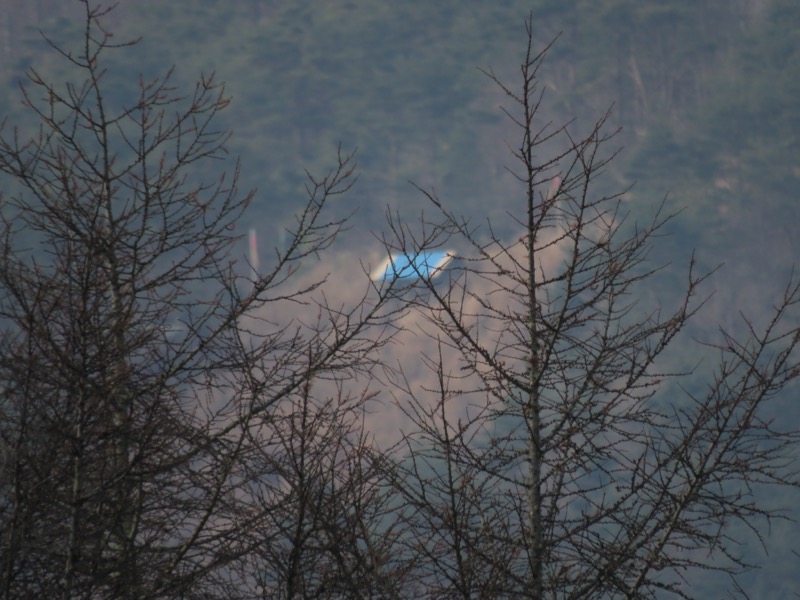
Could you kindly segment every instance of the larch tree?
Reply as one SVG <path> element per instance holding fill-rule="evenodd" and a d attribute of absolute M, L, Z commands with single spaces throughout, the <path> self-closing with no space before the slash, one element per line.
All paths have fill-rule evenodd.
<path fill-rule="evenodd" d="M 33 136 L 5 123 L 0 136 L 0 171 L 5 177 L 0 255 L 0 429 L 4 465 L 0 482 L 0 595 L 4 598 L 186 598 L 305 597 L 301 568 L 312 556 L 329 571 L 322 579 L 352 586 L 379 571 L 379 563 L 365 559 L 380 512 L 371 483 L 377 476 L 360 421 L 371 394 L 349 391 L 348 381 L 373 367 L 375 351 L 390 338 L 392 312 L 365 281 L 364 297 L 352 305 L 328 305 L 323 294 L 325 279 L 303 277 L 303 266 L 331 246 L 345 222 L 327 217 L 328 199 L 346 192 L 355 180 L 353 156 L 342 153 L 326 177 L 308 177 L 306 202 L 285 245 L 261 273 L 245 263 L 235 226 L 254 194 L 237 189 L 238 165 L 216 175 L 212 165 L 225 165 L 227 133 L 216 128 L 215 119 L 230 102 L 214 76 L 203 76 L 185 96 L 171 83 L 171 74 L 138 82 L 138 92 L 121 101 L 107 70 L 109 53 L 123 52 L 136 42 L 116 43 L 105 25 L 110 9 L 85 0 L 82 43 L 74 49 L 50 43 L 65 65 L 67 83 L 56 82 L 32 68 L 22 91 L 24 105 L 38 122 Z M 289 557 L 271 555 L 286 546 Z"/>
<path fill-rule="evenodd" d="M 393 477 L 395 491 L 403 497 L 404 546 L 421 557 L 417 575 L 429 598 L 474 598 L 505 597 L 541 599 L 692 597 L 691 575 L 711 570 L 734 576 L 750 567 L 750 556 L 740 547 L 742 529 L 763 537 L 762 519 L 779 518 L 781 513 L 759 503 L 758 489 L 798 485 L 791 463 L 798 431 L 770 418 L 790 381 L 800 373 L 797 320 L 800 286 L 792 279 L 763 328 L 744 318 L 743 335 L 722 332 L 721 341 L 711 345 L 719 360 L 709 379 L 697 382 L 701 372 L 675 361 L 677 345 L 692 342 L 680 333 L 704 305 L 708 273 L 699 275 L 693 256 L 686 256 L 685 287 L 657 297 L 653 290 L 665 268 L 652 262 L 654 244 L 673 218 L 663 201 L 648 220 L 636 219 L 620 194 L 597 194 L 597 180 L 614 157 L 604 116 L 583 136 L 546 121 L 538 74 L 548 48 L 535 53 L 530 19 L 519 88 L 503 83 L 492 70 L 485 74 L 499 86 L 510 106 L 502 109 L 518 131 L 510 171 L 518 184 L 520 205 L 507 213 L 508 222 L 489 221 L 483 228 L 453 212 L 435 192 L 422 190 L 439 218 L 426 214 L 420 226 L 390 218 L 387 251 L 412 258 L 437 247 L 455 249 L 446 271 L 430 274 L 420 270 L 418 282 L 407 287 L 406 298 L 421 321 L 418 339 L 430 376 L 424 385 L 400 375 L 395 393 L 411 422 Z M 518 230 L 510 239 L 497 232 Z"/>

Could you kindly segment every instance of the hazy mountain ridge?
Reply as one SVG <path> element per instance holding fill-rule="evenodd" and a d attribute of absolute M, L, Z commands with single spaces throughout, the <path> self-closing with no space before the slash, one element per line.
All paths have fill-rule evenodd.
<path fill-rule="evenodd" d="M 616 181 L 608 181 L 609 189 L 638 180 L 633 198 L 660 196 L 669 191 L 676 205 L 690 207 L 682 220 L 686 242 L 709 244 L 701 235 L 711 229 L 721 234 L 755 223 L 785 252 L 786 236 L 770 230 L 797 215 L 792 196 L 800 171 L 796 158 L 800 110 L 796 107 L 800 11 L 787 0 L 753 3 L 735 2 L 641 2 L 609 0 L 566 8 L 559 2 L 510 2 L 500 6 L 459 2 L 387 4 L 365 0 L 319 4 L 243 1 L 225 7 L 213 2 L 145 2 L 125 4 L 115 17 L 122 30 L 116 36 L 145 36 L 137 50 L 121 53 L 110 78 L 131 90 L 141 70 L 151 76 L 175 63 L 178 84 L 215 68 L 234 100 L 224 123 L 235 131 L 229 150 L 243 160 L 243 187 L 259 189 L 252 220 L 273 223 L 287 219 L 300 193 L 304 167 L 318 173 L 328 165 L 337 143 L 358 148 L 363 178 L 349 203 L 360 208 L 360 220 L 368 229 L 380 229 L 386 203 L 403 210 L 420 202 L 406 180 L 435 186 L 444 199 L 452 198 L 465 213 L 480 215 L 487 196 L 504 197 L 514 188 L 498 167 L 507 164 L 506 136 L 496 94 L 476 68 L 492 68 L 512 79 L 519 59 L 523 17 L 532 10 L 542 46 L 561 31 L 542 76 L 548 89 L 544 111 L 555 124 L 577 117 L 576 128 L 591 122 L 613 104 L 611 126 L 623 126 L 619 142 L 626 147 L 613 168 Z M 16 81 L 25 66 L 49 69 L 55 60 L 38 37 L 36 27 L 62 40 L 76 6 L 42 0 L 37 3 L 5 3 L 2 47 L 8 52 L 4 77 Z M 763 195 L 756 212 L 752 200 L 754 192 Z"/>

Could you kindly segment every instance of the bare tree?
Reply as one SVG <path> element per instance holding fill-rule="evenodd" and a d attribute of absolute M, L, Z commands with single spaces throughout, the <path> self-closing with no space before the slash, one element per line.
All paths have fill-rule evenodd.
<path fill-rule="evenodd" d="M 796 472 L 789 466 L 798 433 L 769 419 L 769 411 L 788 382 L 799 374 L 797 315 L 800 286 L 792 279 L 763 328 L 744 318 L 743 335 L 722 332 L 717 371 L 700 384 L 692 366 L 675 366 L 675 345 L 688 341 L 678 335 L 703 305 L 702 285 L 707 275 L 697 275 L 694 258 L 689 259 L 683 291 L 659 297 L 651 291 L 663 269 L 650 261 L 653 245 L 671 219 L 663 203 L 647 222 L 632 218 L 621 195 L 595 194 L 596 180 L 613 157 L 602 117 L 587 135 L 575 136 L 569 124 L 558 128 L 544 120 L 537 74 L 547 51 L 534 52 L 530 19 L 519 92 L 488 72 L 512 106 L 503 110 L 519 131 L 511 172 L 518 182 L 523 205 L 508 215 L 511 228 L 491 221 L 484 229 L 450 211 L 435 193 L 422 190 L 441 217 L 423 220 L 421 229 L 391 218 L 387 250 L 413 257 L 433 247 L 461 248 L 444 274 L 421 277 L 406 293 L 423 321 L 418 339 L 428 337 L 424 359 L 436 384 L 397 378 L 398 401 L 414 424 L 405 438 L 406 451 L 395 476 L 395 488 L 405 499 L 403 544 L 425 558 L 418 572 L 431 598 L 621 598 L 692 597 L 688 579 L 694 571 L 711 570 L 734 576 L 750 566 L 736 533 L 739 524 L 761 538 L 760 520 L 782 516 L 756 501 L 760 486 L 796 486 Z M 508 240 L 496 232 L 512 228 L 522 232 Z"/>
<path fill-rule="evenodd" d="M 402 587 L 403 573 L 398 570 L 392 551 L 390 496 L 382 495 L 383 460 L 375 452 L 362 420 L 357 420 L 358 407 L 364 409 L 365 396 L 316 397 L 309 383 L 281 407 L 281 412 L 251 428 L 251 432 L 260 442 L 252 447 L 254 456 L 245 461 L 250 474 L 248 492 L 253 517 L 249 539 L 252 546 L 238 579 L 239 592 L 244 588 L 241 582 L 249 582 L 256 598 L 335 598 L 396 597 L 396 591 Z"/>
<path fill-rule="evenodd" d="M 6 126 L 0 138 L 0 169 L 15 190 L 3 199 L 3 234 L 0 264 L 0 431 L 4 456 L 0 506 L 2 598 L 183 598 L 244 597 L 254 591 L 238 576 L 272 549 L 265 545 L 294 532 L 275 529 L 278 510 L 302 535 L 306 511 L 327 517 L 317 534 L 330 536 L 337 519 L 353 519 L 349 534 L 363 533 L 357 540 L 323 548 L 331 565 L 355 581 L 353 560 L 335 561 L 344 552 L 379 552 L 362 544 L 378 516 L 372 508 L 344 511 L 348 494 L 367 504 L 374 496 L 363 434 L 355 425 L 370 396 L 347 392 L 348 381 L 372 368 L 374 351 L 389 339 L 393 311 L 367 285 L 359 302 L 330 306 L 322 294 L 324 278 L 304 279 L 300 268 L 332 245 L 345 221 L 325 218 L 327 199 L 347 191 L 354 181 L 354 157 L 341 154 L 328 176 L 308 179 L 308 200 L 285 249 L 277 249 L 271 265 L 263 274 L 242 266 L 235 225 L 253 195 L 237 190 L 237 168 L 216 178 L 206 165 L 225 156 L 226 133 L 215 130 L 214 119 L 229 101 L 213 76 L 201 78 L 188 96 L 177 95 L 168 75 L 149 81 L 140 78 L 137 94 L 127 103 L 112 102 L 105 64 L 106 54 L 131 43 L 114 43 L 103 23 L 110 10 L 86 1 L 83 45 L 74 52 L 51 44 L 73 70 L 77 82 L 57 85 L 32 68 L 22 92 L 25 105 L 38 119 L 38 132 L 30 137 Z M 269 497 L 269 485 L 282 478 L 290 487 L 281 497 Z M 369 565 L 359 564 L 362 573 L 377 573 L 383 563 L 375 556 Z M 331 463 L 321 460 L 324 448 L 332 448 Z M 302 597 L 302 593 L 284 590 L 277 597 Z M 310 394 L 311 382 L 320 382 L 320 393 Z M 261 561 L 262 573 L 279 565 Z M 285 581 L 297 586 L 296 570 Z M 266 540 L 255 533 L 272 527 Z"/>

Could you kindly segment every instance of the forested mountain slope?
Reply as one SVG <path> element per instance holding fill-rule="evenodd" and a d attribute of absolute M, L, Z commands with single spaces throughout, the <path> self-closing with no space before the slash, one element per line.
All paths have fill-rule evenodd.
<path fill-rule="evenodd" d="M 435 187 L 468 214 L 480 214 L 488 196 L 499 209 L 508 184 L 503 174 L 505 131 L 498 105 L 502 102 L 477 68 L 493 68 L 501 75 L 513 75 L 519 60 L 517 43 L 522 20 L 531 10 L 542 46 L 561 32 L 546 65 L 547 115 L 555 124 L 575 118 L 578 126 L 593 121 L 613 104 L 610 124 L 624 128 L 618 140 L 624 149 L 608 188 L 638 182 L 631 197 L 656 199 L 669 191 L 674 205 L 689 208 L 682 221 L 681 245 L 711 246 L 711 263 L 735 252 L 734 240 L 748 243 L 751 258 L 786 265 L 797 248 L 788 226 L 798 216 L 794 196 L 800 174 L 798 162 L 800 11 L 791 0 L 653 2 L 610 0 L 569 4 L 554 1 L 490 3 L 438 2 L 383 3 L 367 0 L 327 3 L 242 1 L 224 5 L 210 1 L 144 2 L 126 4 L 116 15 L 122 30 L 146 39 L 136 52 L 121 55 L 125 68 L 110 75 L 119 80 L 121 102 L 143 72 L 153 74 L 175 63 L 177 81 L 193 79 L 199 72 L 215 69 L 234 99 L 225 124 L 235 130 L 230 153 L 243 159 L 243 185 L 259 189 L 252 217 L 267 230 L 291 215 L 304 169 L 322 169 L 337 144 L 358 148 L 362 179 L 350 202 L 368 227 L 379 230 L 385 205 L 413 210 L 418 199 L 406 180 Z M 7 84 L 4 105 L 14 111 L 15 83 L 30 64 L 43 70 L 44 45 L 37 30 L 62 40 L 75 25 L 71 3 L 42 0 L 32 3 L 3 2 L 0 46 L 4 55 L 2 75 Z"/>

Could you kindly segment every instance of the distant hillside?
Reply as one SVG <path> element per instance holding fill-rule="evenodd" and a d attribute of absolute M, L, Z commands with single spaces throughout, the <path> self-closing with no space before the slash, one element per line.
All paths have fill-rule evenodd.
<path fill-rule="evenodd" d="M 242 186 L 259 189 L 251 220 L 277 236 L 301 199 L 304 168 L 319 174 L 328 166 L 339 143 L 346 149 L 358 148 L 362 177 L 354 193 L 342 204 L 342 214 L 358 209 L 357 222 L 369 229 L 381 229 L 386 206 L 410 215 L 425 206 L 408 181 L 434 187 L 443 199 L 466 214 L 484 218 L 488 199 L 497 215 L 514 207 L 515 184 L 503 169 L 510 163 L 506 144 L 515 145 L 513 134 L 498 107 L 504 100 L 477 69 L 491 67 L 513 84 L 522 49 L 522 19 L 532 10 L 542 46 L 562 32 L 541 75 L 547 89 L 542 115 L 557 124 L 576 118 L 575 129 L 587 126 L 613 105 L 610 126 L 624 128 L 617 141 L 625 149 L 597 190 L 617 190 L 635 181 L 631 207 L 649 206 L 669 191 L 672 207 L 686 207 L 674 247 L 698 246 L 709 265 L 727 260 L 754 265 L 754 272 L 784 273 L 800 248 L 793 230 L 798 218 L 796 191 L 800 177 L 798 154 L 800 123 L 800 9 L 793 0 L 736 1 L 676 0 L 667 4 L 654 0 L 461 2 L 457 1 L 387 3 L 371 0 L 325 2 L 240 0 L 229 4 L 208 0 L 142 1 L 125 3 L 115 17 L 123 34 L 145 37 L 136 50 L 121 52 L 109 75 L 121 104 L 133 93 L 140 72 L 150 76 L 176 64 L 175 83 L 189 83 L 202 71 L 216 70 L 234 101 L 221 125 L 232 128 L 231 155 L 242 159 Z M 39 37 L 38 28 L 60 42 L 69 39 L 80 3 L 49 0 L 22 3 L 3 0 L 0 27 L 3 78 L 9 91 L 1 106 L 12 122 L 20 117 L 14 84 L 29 65 L 66 79 L 67 73 Z"/>

